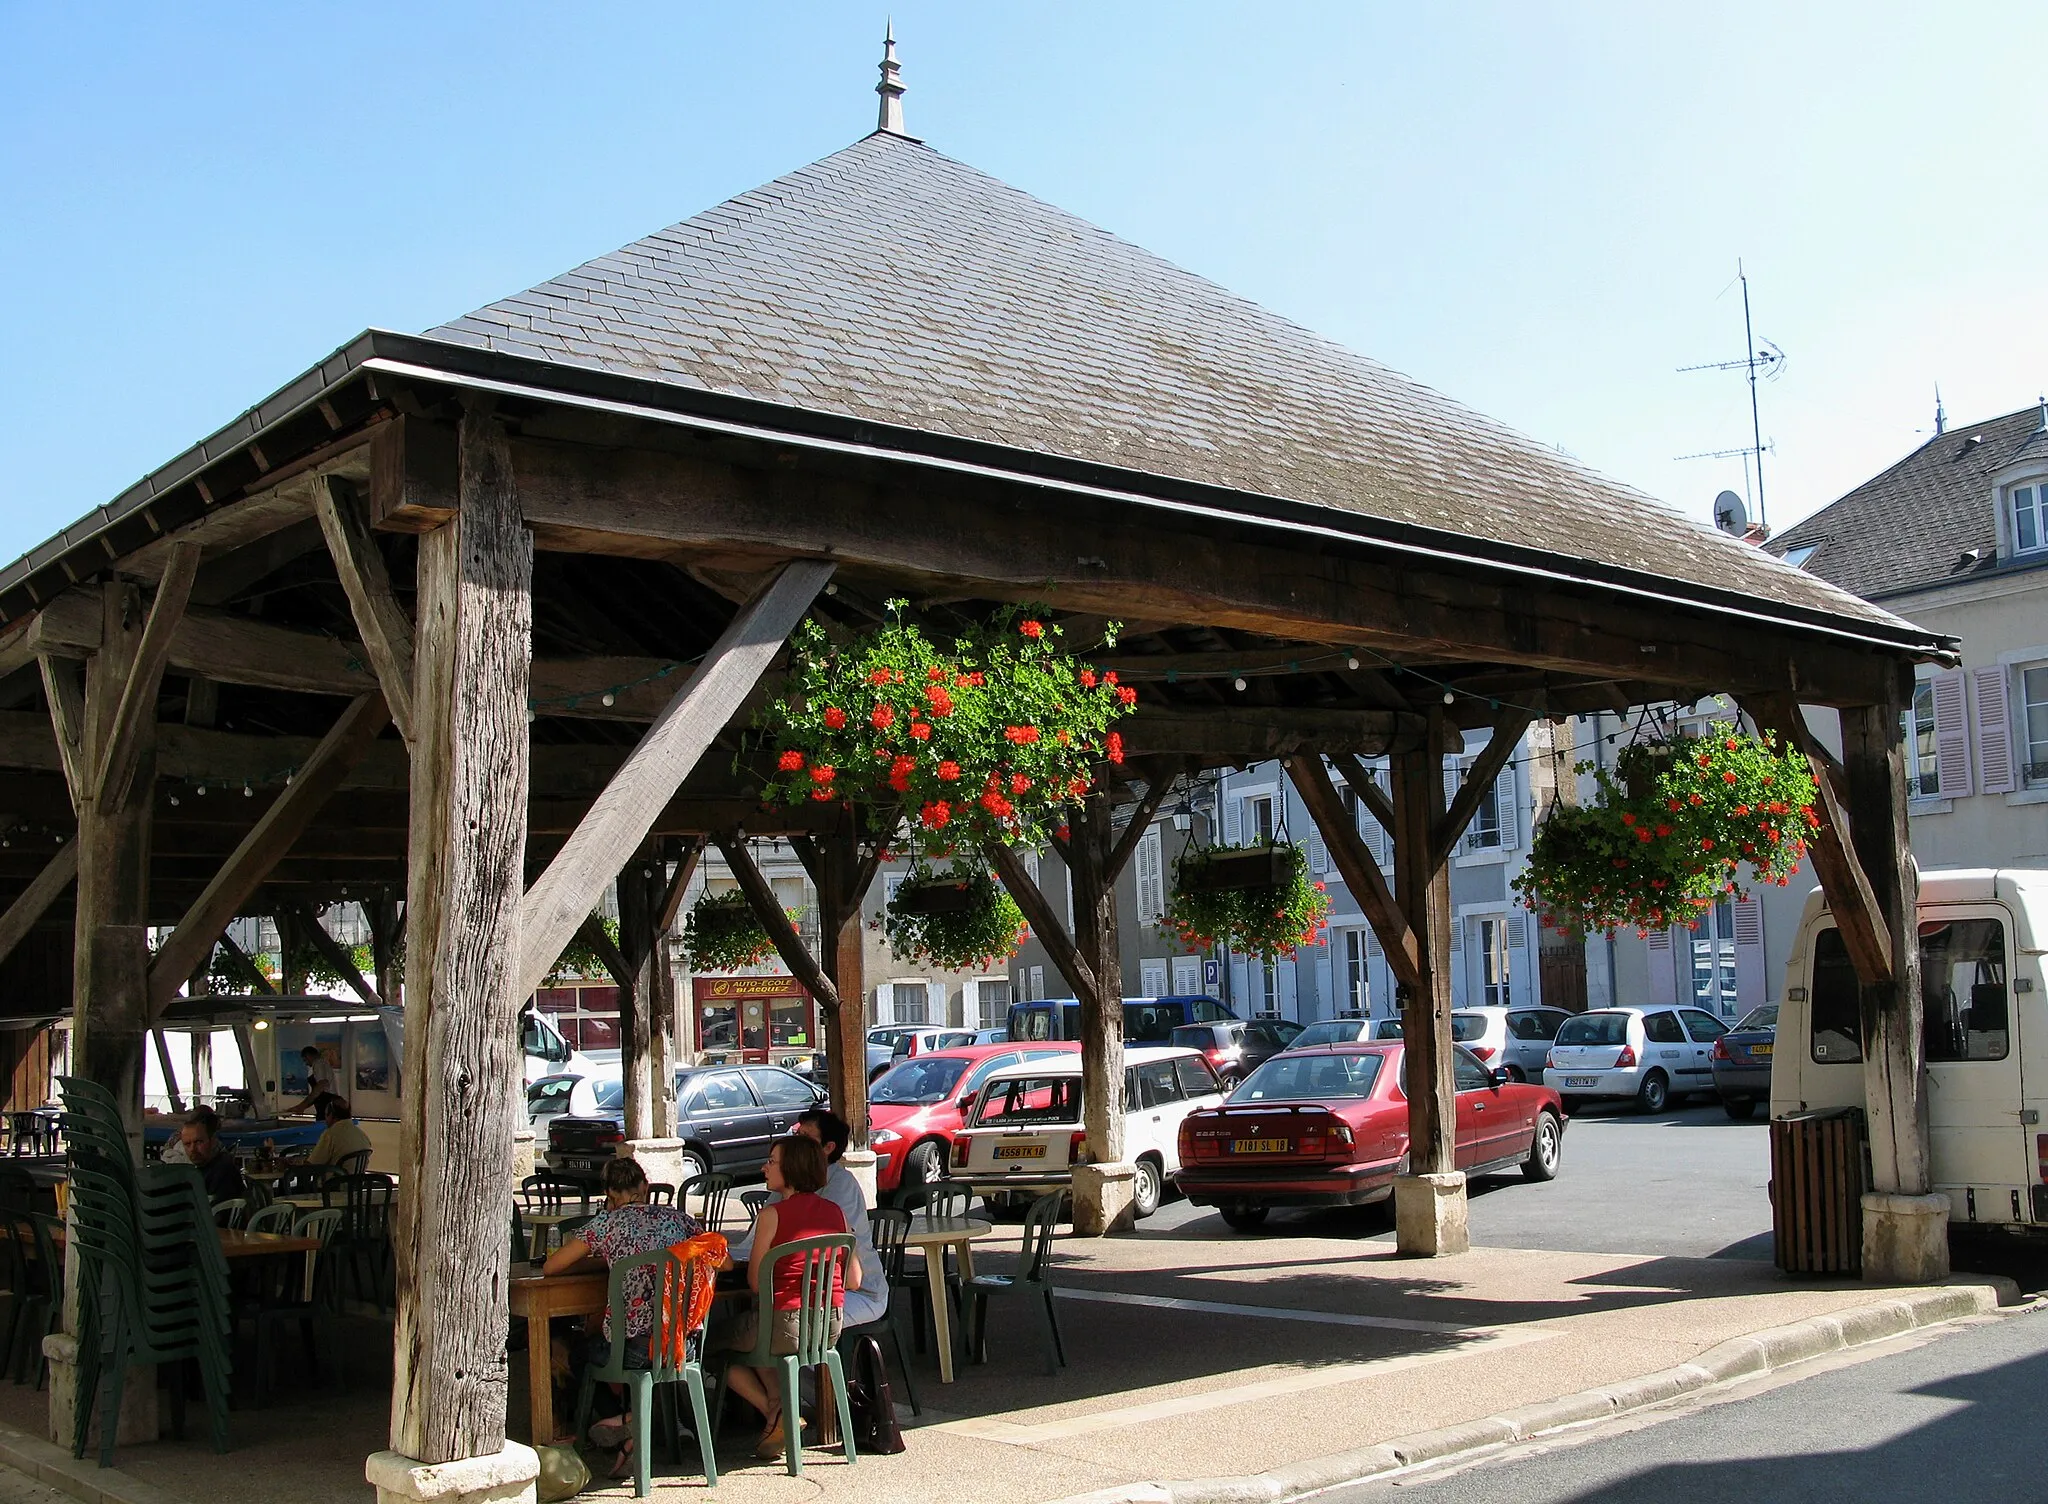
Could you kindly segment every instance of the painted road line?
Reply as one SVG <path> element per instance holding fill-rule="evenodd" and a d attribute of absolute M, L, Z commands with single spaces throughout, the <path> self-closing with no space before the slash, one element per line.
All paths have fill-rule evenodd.
<path fill-rule="evenodd" d="M 1414 1332 L 1456 1336 L 1497 1334 L 1511 1329 L 1507 1328 L 1306 1310 L 1268 1306 L 1226 1303 L 1064 1287 L 1056 1288 L 1053 1293 L 1061 1298 L 1210 1314 Z"/>

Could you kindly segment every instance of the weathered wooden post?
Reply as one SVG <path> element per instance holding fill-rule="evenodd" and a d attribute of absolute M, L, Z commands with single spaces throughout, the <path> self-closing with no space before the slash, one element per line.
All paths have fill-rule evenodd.
<path fill-rule="evenodd" d="M 1124 1029 L 1121 956 L 1115 890 L 1117 864 L 1109 798 L 1098 790 L 1089 794 L 1070 825 L 1067 853 L 1073 896 L 1075 950 L 1086 960 L 1096 985 L 1077 994 L 1082 1050 L 1082 1094 L 1089 1163 L 1074 1167 L 1074 1219 L 1076 1232 L 1108 1232 L 1134 1222 L 1136 1168 L 1127 1160 L 1124 1127 Z"/>
<path fill-rule="evenodd" d="M 1416 940 L 1417 980 L 1396 990 L 1402 1016 L 1409 1114 L 1409 1172 L 1395 1181 L 1396 1242 L 1404 1255 L 1435 1256 L 1465 1252 L 1469 1245 L 1465 1178 L 1455 1165 L 1456 1114 L 1451 1033 L 1450 906 L 1448 854 L 1439 836 L 1445 825 L 1442 710 L 1429 709 L 1423 746 L 1394 754 L 1390 761 L 1394 830 L 1394 894 Z"/>
<path fill-rule="evenodd" d="M 1862 1197 L 1864 1278 L 1886 1283 L 1923 1283 L 1946 1277 L 1950 1269 L 1947 1229 L 1950 1209 L 1947 1197 L 1932 1193 L 1920 956 L 1917 919 L 1918 875 L 1909 847 L 1901 683 L 1894 681 L 1880 703 L 1842 711 L 1843 759 L 1851 840 L 1889 938 L 1889 975 L 1876 981 L 1860 977 L 1859 997 L 1865 1047 L 1863 1068 L 1873 1190 Z"/>
<path fill-rule="evenodd" d="M 538 1468 L 534 1451 L 505 1438 L 513 1095 L 519 1073 L 520 925 L 528 792 L 532 545 L 515 494 L 504 437 L 485 404 L 475 403 L 460 421 L 460 500 L 455 518 L 420 539 L 414 674 L 407 928 L 408 1087 L 402 1098 L 401 1195 L 396 1244 L 398 1287 L 389 1451 L 371 1456 L 366 1471 L 382 1504 L 400 1501 L 532 1501 Z"/>

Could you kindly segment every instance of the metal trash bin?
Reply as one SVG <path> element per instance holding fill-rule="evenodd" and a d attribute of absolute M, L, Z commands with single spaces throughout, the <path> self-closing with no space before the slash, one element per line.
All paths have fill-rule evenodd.
<path fill-rule="evenodd" d="M 1795 1112 L 1771 1121 L 1771 1188 L 1776 1266 L 1790 1274 L 1858 1275 L 1862 1268 L 1862 1196 L 1868 1184 L 1868 1153 L 1863 1110 L 1854 1107 Z"/>

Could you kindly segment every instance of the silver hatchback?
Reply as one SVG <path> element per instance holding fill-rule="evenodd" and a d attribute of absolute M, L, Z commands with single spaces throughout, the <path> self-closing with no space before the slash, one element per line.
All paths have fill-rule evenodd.
<path fill-rule="evenodd" d="M 1663 1112 L 1674 1098 L 1713 1091 L 1711 1048 L 1728 1026 L 1700 1008 L 1661 1007 L 1598 1009 L 1568 1018 L 1559 1028 L 1548 1054 L 1542 1083 L 1559 1092 L 1568 1112 L 1588 1100 L 1633 1099 L 1642 1112 Z"/>

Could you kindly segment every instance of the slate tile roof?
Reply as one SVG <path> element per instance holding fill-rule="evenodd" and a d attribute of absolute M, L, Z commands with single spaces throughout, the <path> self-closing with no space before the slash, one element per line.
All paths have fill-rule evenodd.
<path fill-rule="evenodd" d="M 1305 502 L 1559 553 L 1889 624 L 1889 614 L 1590 470 L 1412 380 L 910 138 L 881 133 L 533 288 L 430 331 L 455 342 Z"/>
<path fill-rule="evenodd" d="M 2048 463 L 2048 434 L 2042 431 L 2041 408 L 2034 406 L 1939 435 L 1825 508 L 1773 538 L 1767 547 L 1774 555 L 1811 544 L 1815 549 L 1801 567 L 1864 598 L 1880 598 L 1947 583 L 2012 564 L 1998 558 L 1993 475 L 2031 457 Z"/>

